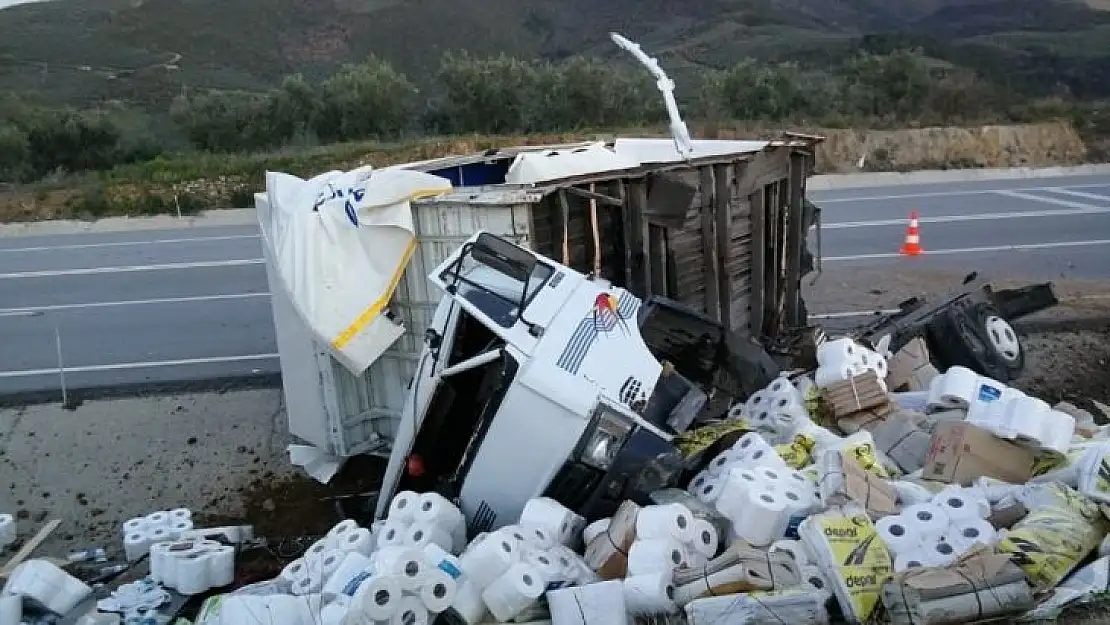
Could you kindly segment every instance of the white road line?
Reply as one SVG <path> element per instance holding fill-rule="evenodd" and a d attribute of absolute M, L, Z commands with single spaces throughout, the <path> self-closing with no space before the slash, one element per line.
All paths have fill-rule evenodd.
<path fill-rule="evenodd" d="M 893 314 L 899 312 L 899 309 L 877 309 L 879 310 L 857 311 L 851 311 L 831 313 L 824 313 L 810 314 L 808 318 L 815 319 L 835 319 L 856 317 L 863 316 L 874 316 L 888 314 Z"/>
<path fill-rule="evenodd" d="M 258 239 L 261 235 L 255 234 L 251 235 L 224 235 L 208 237 L 176 238 L 132 241 L 110 242 L 48 246 L 40 246 L 17 248 L 0 248 L 0 253 L 23 253 L 47 251 L 62 250 L 89 249 L 115 247 L 121 247 L 145 245 L 155 245 L 217 241 L 223 241 L 249 239 Z"/>
<path fill-rule="evenodd" d="M 237 300 L 270 296 L 270 292 L 246 293 L 149 299 L 93 302 L 0 309 L 0 317 L 9 316 L 31 316 L 37 313 L 92 308 L 102 308 L 128 306 L 168 304 L 213 301 Z"/>
<path fill-rule="evenodd" d="M 1062 188 L 1050 188 L 1045 190 L 1053 193 L 1070 195 L 1094 200 L 1104 202 L 1110 202 L 1110 196 L 1107 196 L 1070 190 Z"/>
<path fill-rule="evenodd" d="M 58 270 L 46 270 L 8 273 L 0 273 L 0 280 L 68 276 L 142 272 L 147 271 L 173 270 L 257 265 L 265 262 L 262 258 L 254 259 L 238 259 L 230 260 L 159 264 L 128 266 L 85 268 Z"/>
<path fill-rule="evenodd" d="M 996 194 L 1019 199 L 1044 203 L 1056 205 L 1065 206 L 1073 209 L 1088 210 L 1096 209 L 1100 211 L 1104 209 L 1090 204 L 1057 198 L 1034 195 L 1017 191 L 1003 190 L 995 191 Z"/>
<path fill-rule="evenodd" d="M 200 358 L 175 360 L 121 363 L 81 366 L 69 366 L 64 368 L 65 373 L 89 373 L 140 369 L 228 363 L 272 360 L 279 358 L 278 354 L 273 354 L 259 354 L 239 356 Z M 0 371 L 0 379 L 41 376 L 46 375 L 56 375 L 60 372 L 58 368 L 8 371 Z"/>
<path fill-rule="evenodd" d="M 811 197 L 818 205 L 864 201 L 877 201 L 907 199 L 977 195 L 996 193 L 1005 189 L 969 189 L 956 191 L 942 191 L 918 193 L 847 197 L 822 199 Z M 1048 187 L 1044 186 L 1012 189 L 1014 191 L 1046 191 L 1058 188 L 1078 189 L 1087 188 L 1110 187 L 1110 182 L 1070 185 L 1059 187 Z M 819 196 L 823 191 L 815 191 L 813 196 Z"/>
<path fill-rule="evenodd" d="M 975 247 L 940 250 L 929 250 L 923 253 L 924 256 L 937 256 L 1009 251 L 1029 251 L 1045 249 L 1110 245 L 1110 238 L 1097 240 L 1058 242 Z M 858 260 L 869 260 L 902 257 L 900 253 L 896 252 L 868 254 L 842 256 L 827 256 L 822 258 L 822 262 L 834 262 Z"/>
<path fill-rule="evenodd" d="M 1110 207 L 1100 207 L 1075 203 L 1068 203 L 1077 207 L 1065 210 L 1021 211 L 991 213 L 956 215 L 945 215 L 929 217 L 922 216 L 918 218 L 920 223 L 951 223 L 971 221 L 979 221 L 1002 220 L 1026 218 L 1051 217 L 1110 213 Z M 893 226 L 906 226 L 907 218 L 846 222 L 821 223 L 822 230 Z"/>

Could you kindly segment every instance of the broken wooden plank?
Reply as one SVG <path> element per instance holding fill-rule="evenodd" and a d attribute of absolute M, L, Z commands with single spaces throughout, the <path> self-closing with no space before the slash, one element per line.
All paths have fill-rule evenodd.
<path fill-rule="evenodd" d="M 703 256 L 705 299 L 705 305 L 708 315 L 716 321 L 722 321 L 720 301 L 720 280 L 719 276 L 723 271 L 723 265 L 717 250 L 716 241 L 714 199 L 714 176 L 711 168 L 707 166 L 699 168 L 699 184 L 701 192 L 701 199 L 699 210 L 701 221 Z"/>
<path fill-rule="evenodd" d="M 0 578 L 6 578 L 25 560 L 50 536 L 61 523 L 61 519 L 53 519 L 45 524 L 34 536 L 23 545 L 17 553 L 10 558 L 0 570 Z"/>
<path fill-rule="evenodd" d="M 566 192 L 588 200 L 594 200 L 606 205 L 622 207 L 623 203 L 621 199 L 594 191 L 587 190 L 572 186 L 562 189 Z"/>

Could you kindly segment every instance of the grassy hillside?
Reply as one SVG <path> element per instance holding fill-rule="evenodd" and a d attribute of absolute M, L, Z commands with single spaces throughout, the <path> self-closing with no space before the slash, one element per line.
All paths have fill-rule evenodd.
<path fill-rule="evenodd" d="M 1110 96 L 1110 15 L 1107 0 L 672 0 L 266 0 L 55 0 L 0 9 L 0 91 L 38 90 L 59 101 L 87 105 L 113 100 L 160 108 L 181 93 L 198 88 L 260 89 L 278 84 L 282 76 L 298 72 L 311 78 L 327 75 L 343 63 L 362 60 L 372 54 L 387 59 L 419 84 L 428 84 L 444 51 L 466 49 L 480 55 L 504 52 L 519 57 L 563 58 L 577 53 L 623 59 L 607 38 L 608 31 L 618 30 L 640 42 L 673 69 L 679 81 L 699 68 L 728 66 L 745 57 L 769 60 L 792 60 L 822 69 L 860 48 L 880 48 L 915 43 L 935 57 L 972 68 L 1015 89 L 1044 93 L 1063 88 L 1080 97 Z"/>

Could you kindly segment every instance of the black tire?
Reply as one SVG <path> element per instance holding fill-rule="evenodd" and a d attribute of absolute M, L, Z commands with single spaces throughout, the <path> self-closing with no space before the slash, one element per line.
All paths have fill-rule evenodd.
<path fill-rule="evenodd" d="M 984 331 L 973 309 L 969 310 L 962 307 L 952 307 L 929 321 L 926 327 L 926 339 L 935 365 L 942 370 L 955 366 L 962 366 L 1001 382 L 1008 382 L 1011 378 L 1009 372 L 990 345 Z"/>
<path fill-rule="evenodd" d="M 984 302 L 975 306 L 973 310 L 973 316 L 977 325 L 981 330 L 987 348 L 1000 367 L 1006 370 L 1008 379 L 1016 378 L 1022 373 L 1025 363 L 1025 352 L 1024 347 L 1011 326 L 1002 316 L 999 310 L 992 303 Z M 996 378 L 1003 382 L 1007 380 L 1002 378 Z"/>

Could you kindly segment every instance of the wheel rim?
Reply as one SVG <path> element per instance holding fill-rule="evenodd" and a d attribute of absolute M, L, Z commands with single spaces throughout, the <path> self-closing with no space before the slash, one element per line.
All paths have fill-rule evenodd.
<path fill-rule="evenodd" d="M 1021 351 L 1020 344 L 1015 333 L 1009 323 L 1000 317 L 996 316 L 989 316 L 985 322 L 986 332 L 993 348 L 1008 362 L 1014 362 L 1019 358 Z"/>

